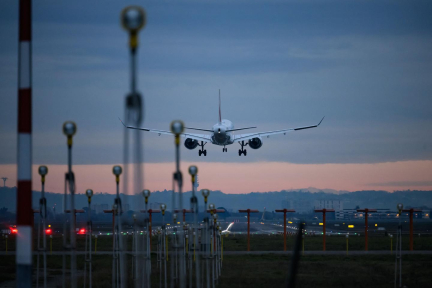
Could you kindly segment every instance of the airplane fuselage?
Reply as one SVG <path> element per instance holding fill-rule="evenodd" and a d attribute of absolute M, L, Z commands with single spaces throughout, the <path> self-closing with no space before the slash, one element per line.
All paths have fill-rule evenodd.
<path fill-rule="evenodd" d="M 234 142 L 234 136 L 232 132 L 227 132 L 227 130 L 231 130 L 235 128 L 232 122 L 228 120 L 224 119 L 219 123 L 215 124 L 212 129 L 213 130 L 213 134 L 211 138 L 212 144 L 223 146 L 233 144 Z"/>

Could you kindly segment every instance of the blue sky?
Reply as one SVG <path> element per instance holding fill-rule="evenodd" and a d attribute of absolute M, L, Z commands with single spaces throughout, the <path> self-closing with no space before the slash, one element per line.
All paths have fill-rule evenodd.
<path fill-rule="evenodd" d="M 236 156 L 239 145 L 230 146 L 226 154 L 217 146 L 207 146 L 208 156 L 198 158 L 198 152 L 183 149 L 182 158 L 188 161 L 225 162 L 240 162 L 275 161 L 306 164 L 339 163 L 373 163 L 432 159 L 432 52 L 432 5 L 429 1 L 62 1 L 33 1 L 33 161 L 38 164 L 65 164 L 66 141 L 61 132 L 61 124 L 68 119 L 78 123 L 74 159 L 75 164 L 109 164 L 121 162 L 122 128 L 117 117 L 122 117 L 124 97 L 128 91 L 128 68 L 127 35 L 119 26 L 119 12 L 127 4 L 138 3 L 146 9 L 148 17 L 147 25 L 140 35 L 139 62 L 139 89 L 145 97 L 145 127 L 167 129 L 172 119 L 182 119 L 189 126 L 209 128 L 218 120 L 217 91 L 222 90 L 222 115 L 238 127 L 255 125 L 261 131 L 316 124 L 325 114 L 326 118 L 319 128 L 266 139 L 261 149 L 249 152 L 247 157 Z M 18 18 L 18 1 L 5 0 L 0 3 L 0 136 L 0 164 L 16 163 L 16 125 Z M 172 138 L 146 134 L 144 148 L 146 162 L 167 162 L 173 159 Z"/>

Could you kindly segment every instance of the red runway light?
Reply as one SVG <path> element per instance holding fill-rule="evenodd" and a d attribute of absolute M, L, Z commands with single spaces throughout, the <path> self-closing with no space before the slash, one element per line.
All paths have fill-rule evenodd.
<path fill-rule="evenodd" d="M 86 234 L 86 229 L 85 228 L 81 228 L 78 233 L 79 234 Z"/>
<path fill-rule="evenodd" d="M 12 235 L 13 234 L 17 234 L 18 230 L 15 228 L 10 228 L 11 230 Z"/>
<path fill-rule="evenodd" d="M 52 234 L 52 230 L 48 228 L 47 230 L 46 228 L 46 233 L 47 235 L 51 235 Z"/>

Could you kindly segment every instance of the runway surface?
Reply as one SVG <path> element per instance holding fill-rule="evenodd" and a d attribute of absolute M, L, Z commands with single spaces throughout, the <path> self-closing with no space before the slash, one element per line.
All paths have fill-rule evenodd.
<path fill-rule="evenodd" d="M 231 256 L 240 255 L 291 255 L 293 251 L 229 251 L 224 251 L 223 254 Z M 370 255 L 395 255 L 395 252 L 393 250 L 393 254 L 387 250 L 376 250 L 372 251 L 349 251 L 348 255 L 352 256 L 363 255 L 361 256 Z M 345 256 L 347 251 L 304 251 L 304 255 L 338 255 Z M 416 250 L 412 251 L 402 251 L 402 255 L 432 255 L 432 251 L 428 250 Z M 93 252 L 92 255 L 111 255 L 114 253 L 111 251 L 100 251 L 96 252 Z M 7 255 L 5 251 L 1 251 L 0 254 L 1 256 L 8 255 L 15 255 L 15 251 L 8 252 Z M 52 255 L 60 256 L 63 255 L 63 251 L 53 251 Z M 86 253 L 83 251 L 77 251 L 75 255 L 83 255 Z M 127 254 L 132 254 L 132 252 L 124 252 Z M 153 251 L 152 254 L 157 254 L 157 252 Z M 37 255 L 37 252 L 32 254 Z M 48 257 L 50 254 L 48 251 Z"/>

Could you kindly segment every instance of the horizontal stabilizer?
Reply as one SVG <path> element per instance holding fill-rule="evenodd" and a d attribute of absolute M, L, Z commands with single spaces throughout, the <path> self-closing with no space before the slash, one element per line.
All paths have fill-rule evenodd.
<path fill-rule="evenodd" d="M 185 127 L 183 128 L 188 129 L 200 131 L 213 132 L 213 130 L 207 129 L 196 128 L 190 127 Z"/>
<path fill-rule="evenodd" d="M 240 128 L 227 130 L 226 132 L 230 132 L 244 130 L 258 128 L 256 127 L 247 127 L 243 128 Z"/>

